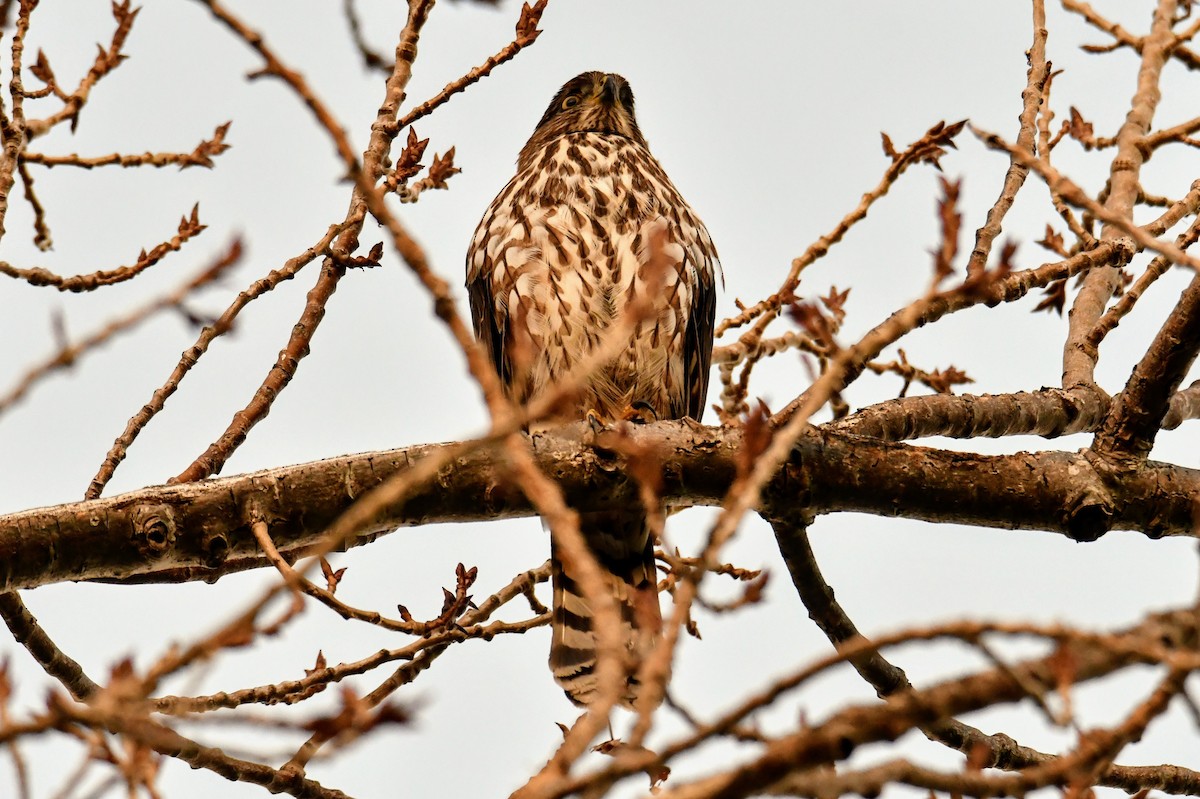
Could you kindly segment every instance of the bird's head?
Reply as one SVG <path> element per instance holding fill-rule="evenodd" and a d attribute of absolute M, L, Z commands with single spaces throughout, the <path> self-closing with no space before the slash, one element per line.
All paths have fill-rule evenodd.
<path fill-rule="evenodd" d="M 597 132 L 621 135 L 645 145 L 645 141 L 638 127 L 634 112 L 634 98 L 628 82 L 619 74 L 591 71 L 580 74 L 566 83 L 554 97 L 522 152 L 522 158 L 562 135 L 579 132 Z"/>

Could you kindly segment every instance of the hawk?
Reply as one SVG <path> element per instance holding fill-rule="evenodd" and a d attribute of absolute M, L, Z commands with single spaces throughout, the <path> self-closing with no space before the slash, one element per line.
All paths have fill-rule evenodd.
<path fill-rule="evenodd" d="M 475 331 L 514 402 L 528 403 L 572 380 L 577 390 L 557 421 L 595 416 L 611 421 L 638 412 L 658 419 L 701 418 L 705 405 L 713 338 L 716 277 L 721 268 L 708 232 L 651 154 L 636 121 L 631 87 L 622 76 L 593 71 L 578 75 L 560 88 L 520 153 L 516 175 L 490 204 L 472 238 L 467 257 L 467 283 Z M 580 514 L 581 531 L 607 578 L 621 612 L 623 640 L 629 655 L 623 705 L 632 706 L 637 696 L 636 665 L 657 639 L 661 624 L 653 546 L 644 511 L 639 505 Z M 553 618 L 550 668 L 569 699 L 580 706 L 589 703 L 597 692 L 595 643 L 591 610 L 572 575 L 572 564 L 560 560 L 552 545 Z M 597 362 L 582 374 L 574 367 L 589 359 Z"/>

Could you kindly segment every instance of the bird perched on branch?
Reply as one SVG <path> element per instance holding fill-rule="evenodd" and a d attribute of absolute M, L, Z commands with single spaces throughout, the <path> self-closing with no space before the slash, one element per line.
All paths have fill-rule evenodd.
<path fill-rule="evenodd" d="M 706 229 L 651 154 L 634 116 L 634 98 L 627 81 L 619 75 L 588 71 L 568 81 L 555 96 L 519 156 L 517 174 L 491 203 L 475 232 L 467 255 L 467 283 L 476 335 L 487 350 L 512 400 L 525 404 L 565 388 L 568 396 L 555 420 L 594 418 L 610 422 L 637 414 L 659 419 L 700 418 L 705 406 L 712 347 L 718 257 Z M 620 609 L 622 642 L 627 652 L 627 681 L 620 701 L 631 707 L 639 694 L 635 668 L 657 639 L 661 623 L 652 537 L 641 505 L 580 514 L 580 528 Z M 550 665 L 555 677 L 573 703 L 588 704 L 598 692 L 592 611 L 576 580 L 577 569 L 552 546 L 553 611 Z"/>

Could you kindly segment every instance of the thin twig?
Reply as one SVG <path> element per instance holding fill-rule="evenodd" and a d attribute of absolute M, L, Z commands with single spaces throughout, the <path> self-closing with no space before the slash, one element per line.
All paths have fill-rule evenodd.
<path fill-rule="evenodd" d="M 251 29 L 216 0 L 199 0 L 219 20 L 256 52 L 266 63 L 261 73 L 280 78 L 300 97 L 333 142 L 347 172 L 357 183 L 343 229 L 333 247 L 333 255 L 345 257 L 355 250 L 364 217 L 365 194 L 369 198 L 377 194 L 374 186 L 388 157 L 395 130 L 393 123 L 410 77 L 418 40 L 433 0 L 414 3 L 396 49 L 396 58 L 361 164 L 341 126 L 299 73 L 290 69 L 278 58 L 259 33 Z M 300 362 L 309 352 L 312 339 L 325 315 L 325 308 L 346 270 L 333 258 L 327 258 L 313 287 L 306 297 L 305 306 L 277 360 L 247 405 L 236 413 L 224 432 L 186 468 L 170 482 L 190 482 L 218 473 L 226 461 L 245 439 L 251 428 L 268 414 L 275 400 L 292 379 Z M 424 255 L 417 244 L 409 238 L 408 249 Z"/>
<path fill-rule="evenodd" d="M 1027 54 L 1029 62 L 1026 86 L 1022 92 L 1022 108 L 1019 118 L 1019 130 L 1015 147 L 1032 157 L 1036 150 L 1036 123 L 1050 73 L 1050 65 L 1046 57 L 1047 35 L 1044 0 L 1033 0 L 1033 43 Z M 1004 180 L 1000 195 L 990 208 L 984 226 L 978 229 L 974 247 L 967 263 L 967 274 L 973 274 L 984 269 L 996 237 L 1001 233 L 1003 220 L 1024 183 L 1029 170 L 1018 159 L 1012 158 Z M 1042 151 L 1039 156 L 1048 159 L 1049 151 Z"/>
<path fill-rule="evenodd" d="M 9 391 L 0 395 L 0 415 L 8 410 L 41 380 L 53 372 L 73 366 L 82 356 L 106 343 L 118 335 L 134 328 L 161 311 L 180 308 L 183 302 L 197 290 L 218 279 L 228 270 L 240 262 L 242 251 L 240 240 L 235 239 L 226 252 L 175 290 L 113 320 L 75 342 L 64 342 L 58 351 L 41 363 L 26 371 Z"/>
<path fill-rule="evenodd" d="M 93 695 L 100 688 L 84 671 L 81 665 L 61 650 L 28 609 L 16 592 L 0 592 L 0 615 L 4 620 L 15 641 L 24 647 L 45 672 L 57 680 L 77 699 L 81 700 Z"/>
<path fill-rule="evenodd" d="M 128 450 L 143 429 L 163 408 L 166 402 L 179 387 L 180 383 L 207 351 L 214 340 L 232 329 L 237 316 L 247 305 L 293 277 L 304 267 L 326 251 L 333 239 L 345 228 L 341 225 L 334 225 L 309 249 L 290 259 L 280 268 L 272 271 L 243 290 L 213 323 L 204 327 L 194 344 L 185 350 L 180 360 L 164 384 L 154 391 L 151 397 L 128 422 L 124 430 L 111 447 L 85 493 L 85 499 L 94 499 L 100 496 L 116 469 L 126 456 Z"/>
<path fill-rule="evenodd" d="M 148 252 L 143 250 L 134 264 L 109 270 L 100 270 L 92 273 L 63 277 L 41 267 L 19 268 L 0 260 L 0 273 L 24 281 L 33 286 L 50 286 L 65 292 L 84 292 L 130 280 L 163 260 L 169 253 L 180 251 L 185 244 L 204 230 L 206 226 L 200 223 L 198 216 L 198 206 L 193 206 L 190 215 L 182 217 L 175 236 L 155 246 Z"/>

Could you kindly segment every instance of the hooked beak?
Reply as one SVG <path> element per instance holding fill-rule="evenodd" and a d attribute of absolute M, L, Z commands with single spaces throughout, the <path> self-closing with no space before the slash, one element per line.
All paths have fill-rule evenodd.
<path fill-rule="evenodd" d="M 619 101 L 619 88 L 616 79 L 613 75 L 606 75 L 604 82 L 601 87 L 599 94 L 599 98 L 603 104 L 609 107 L 615 107 Z"/>

